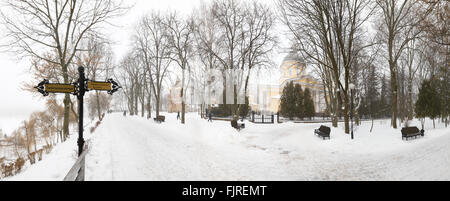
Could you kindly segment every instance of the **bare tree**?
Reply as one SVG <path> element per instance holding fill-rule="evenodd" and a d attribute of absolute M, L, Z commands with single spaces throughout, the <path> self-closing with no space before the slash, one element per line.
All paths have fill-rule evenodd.
<path fill-rule="evenodd" d="M 248 96 L 248 88 L 251 72 L 256 68 L 260 69 L 264 67 L 269 67 L 274 66 L 271 58 L 272 54 L 271 54 L 278 41 L 278 40 L 273 31 L 276 22 L 274 14 L 268 6 L 254 1 L 253 1 L 245 7 L 245 13 L 247 13 L 244 22 L 245 22 L 244 33 L 244 41 L 243 54 L 245 55 L 241 64 L 241 69 L 246 74 L 245 77 L 244 92 L 247 99 Z M 239 108 L 237 114 L 239 114 L 241 108 Z M 244 105 L 239 105 L 240 107 Z"/>
<path fill-rule="evenodd" d="M 136 52 L 130 52 L 121 62 L 120 67 L 121 67 L 118 80 L 119 80 L 123 88 L 123 93 L 127 99 L 128 109 L 130 111 L 130 115 L 138 115 L 138 108 L 139 94 L 142 89 L 142 82 L 146 78 L 142 76 L 146 74 L 143 73 L 144 65 L 139 56 L 140 55 L 136 55 Z"/>
<path fill-rule="evenodd" d="M 349 88 L 351 73 L 359 52 L 372 44 L 367 44 L 356 46 L 355 42 L 364 36 L 362 30 L 362 26 L 372 14 L 373 10 L 370 5 L 370 1 L 356 0 L 334 1 L 302 0 L 279 0 L 278 5 L 283 22 L 285 23 L 294 37 L 296 42 L 296 48 L 303 56 L 306 60 L 322 68 L 328 68 L 332 71 L 327 73 L 327 70 L 322 70 L 322 77 L 328 79 L 325 83 L 329 85 L 329 94 L 332 95 L 336 112 L 343 106 L 343 112 L 345 123 L 345 132 L 349 134 L 349 120 L 350 106 L 350 88 Z"/>
<path fill-rule="evenodd" d="M 5 7 L 10 8 L 9 12 L 5 11 L 1 13 L 9 41 L 7 45 L 11 50 L 21 56 L 30 56 L 59 66 L 59 70 L 62 74 L 64 83 L 69 83 L 69 78 L 68 71 L 73 59 L 78 51 L 80 42 L 89 34 L 97 34 L 96 29 L 103 23 L 112 17 L 122 13 L 124 8 L 118 2 L 111 0 L 66 0 L 58 1 L 36 0 L 6 0 Z M 69 134 L 69 125 L 70 97 L 67 93 L 64 100 L 64 106 L 65 110 L 63 131 L 65 140 Z M 56 53 L 56 56 L 50 59 L 44 55 L 48 52 Z"/>
<path fill-rule="evenodd" d="M 403 0 L 377 0 L 376 2 L 381 11 L 381 15 L 382 23 L 379 27 L 379 40 L 386 45 L 387 53 L 386 58 L 388 62 L 389 66 L 391 80 L 392 100 L 392 124 L 393 128 L 397 128 L 398 108 L 398 95 L 399 91 L 398 86 L 398 62 L 410 42 L 416 38 L 422 31 L 417 28 L 423 20 L 425 20 L 428 13 L 432 10 L 432 6 L 423 4 L 419 1 Z M 414 7 L 418 6 L 427 6 L 427 12 L 422 15 L 416 15 L 412 18 L 407 16 L 414 14 Z"/>
<path fill-rule="evenodd" d="M 86 51 L 80 51 L 76 56 L 78 66 L 79 65 L 87 67 L 86 76 L 91 80 L 102 81 L 106 81 L 109 77 L 108 72 L 112 72 L 114 67 L 112 63 L 112 51 L 110 46 L 108 42 L 94 35 L 94 36 L 89 37 L 85 44 L 82 44 L 82 47 L 85 47 Z M 88 107 L 93 107 L 96 111 L 98 119 L 100 119 L 102 114 L 108 108 L 105 108 L 100 99 L 101 98 L 100 91 L 95 91 L 95 104 L 91 101 Z M 109 102 L 105 105 L 109 105 Z M 92 96 L 89 97 L 92 98 Z"/>
<path fill-rule="evenodd" d="M 186 100 L 186 93 L 187 87 L 185 87 L 186 83 L 186 71 L 190 74 L 190 68 L 189 61 L 193 56 L 193 41 L 194 37 L 195 25 L 192 17 L 187 19 L 183 19 L 175 12 L 168 15 L 165 22 L 169 32 L 168 34 L 169 38 L 169 44 L 171 48 L 169 56 L 181 69 L 182 73 L 181 88 L 181 95 L 180 93 L 182 107 L 181 110 L 181 123 L 184 124 L 185 122 Z"/>
<path fill-rule="evenodd" d="M 218 48 L 215 50 L 211 50 L 215 57 L 218 59 L 222 66 L 223 82 L 224 89 L 223 94 L 223 105 L 231 104 L 232 116 L 234 120 L 238 120 L 238 114 L 237 93 L 238 83 L 232 83 L 232 80 L 227 80 L 227 78 L 235 78 L 240 75 L 232 74 L 240 68 L 240 63 L 244 61 L 245 56 L 242 51 L 244 48 L 243 44 L 244 42 L 244 29 L 243 29 L 245 17 L 244 7 L 242 2 L 238 0 L 233 0 L 229 1 L 225 0 L 218 0 L 213 2 L 212 7 L 212 12 L 215 22 L 217 25 L 217 31 L 222 35 L 218 36 L 223 40 L 218 40 Z M 227 95 L 227 94 L 234 94 L 231 96 Z M 228 100 L 232 98 L 235 100 Z"/>
<path fill-rule="evenodd" d="M 143 62 L 150 82 L 150 87 L 153 92 L 156 102 L 156 115 L 159 116 L 161 106 L 162 90 L 163 82 L 168 72 L 168 68 L 171 62 L 169 55 L 170 53 L 170 47 L 169 32 L 168 28 L 164 22 L 164 17 L 159 13 L 153 12 L 142 18 L 136 28 L 136 32 L 134 39 L 135 48 Z"/>
<path fill-rule="evenodd" d="M 96 115 L 99 119 L 101 119 L 101 115 L 100 117 L 97 116 L 99 111 L 100 111 L 102 115 L 104 113 L 110 108 L 111 102 L 111 100 L 108 94 L 104 93 L 100 93 L 96 94 L 90 94 L 87 99 L 88 111 L 89 115 L 93 120 Z"/>
<path fill-rule="evenodd" d="M 218 68 L 219 62 L 215 55 L 216 50 L 218 44 L 219 36 L 216 30 L 216 26 L 210 5 L 202 4 L 201 9 L 197 14 L 196 19 L 196 32 L 195 30 L 196 51 L 203 68 L 202 68 L 201 72 L 203 73 L 202 88 L 202 100 L 201 115 L 206 107 L 206 103 L 208 103 L 208 110 L 211 111 L 211 97 L 209 96 L 211 93 L 211 87 L 207 87 L 211 84 L 211 77 L 210 73 L 212 69 Z"/>
<path fill-rule="evenodd" d="M 245 99 L 239 99 L 246 96 L 251 71 L 255 67 L 262 67 L 271 63 L 269 56 L 276 42 L 276 38 L 272 31 L 275 19 L 270 9 L 265 5 L 254 1 L 247 3 L 237 0 L 226 1 L 224 0 L 215 0 L 211 6 L 211 18 L 206 17 L 204 21 L 200 24 L 199 30 L 203 29 L 207 31 L 213 29 L 218 35 L 208 32 L 201 34 L 199 38 L 201 42 L 199 46 L 203 49 L 206 57 L 213 55 L 220 65 L 222 71 L 224 84 L 223 101 L 224 104 L 230 104 L 233 118 L 235 121 L 239 117 L 241 106 Z M 221 37 L 221 41 L 216 39 Z M 226 94 L 232 94 L 231 96 Z"/>
<path fill-rule="evenodd" d="M 47 110 L 54 119 L 54 124 L 56 136 L 55 142 L 62 142 L 63 138 L 63 128 L 62 130 L 63 125 L 64 109 L 64 107 L 59 104 L 58 103 L 56 99 L 53 98 L 49 99 L 48 99 L 46 103 Z"/>

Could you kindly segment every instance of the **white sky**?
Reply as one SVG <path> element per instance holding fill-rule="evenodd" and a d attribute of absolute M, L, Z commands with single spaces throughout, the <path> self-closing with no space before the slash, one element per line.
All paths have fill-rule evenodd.
<path fill-rule="evenodd" d="M 40 96 L 33 96 L 31 93 L 20 90 L 24 82 L 31 80 L 31 75 L 28 73 L 30 64 L 29 60 L 20 60 L 10 53 L 0 52 L 0 128 L 8 134 L 18 127 L 21 121 L 27 119 L 30 114 L 35 111 L 44 110 L 45 99 Z M 111 23 L 117 26 L 112 27 L 108 26 L 105 27 L 105 35 L 110 37 L 113 43 L 113 49 L 117 62 L 130 48 L 130 40 L 134 26 L 141 16 L 152 10 L 159 10 L 164 11 L 169 9 L 176 10 L 181 14 L 189 14 L 192 10 L 200 5 L 202 1 L 207 2 L 209 0 L 127 0 L 123 2 L 127 5 L 135 5 L 125 15 L 112 20 Z M 278 83 L 278 76 L 275 74 L 263 79 L 258 79 L 266 83 Z M 274 60 L 278 67 L 285 54 L 279 54 Z M 273 0 L 259 0 L 262 1 L 273 5 Z M 0 28 L 0 35 L 5 34 Z M 6 43 L 0 39 L 0 43 Z M 279 38 L 286 38 L 280 35 Z M 286 47 L 286 43 L 281 46 Z"/>

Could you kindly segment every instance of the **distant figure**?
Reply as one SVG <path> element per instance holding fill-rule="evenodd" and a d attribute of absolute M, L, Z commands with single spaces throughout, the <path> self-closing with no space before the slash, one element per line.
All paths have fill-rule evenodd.
<path fill-rule="evenodd" d="M 209 115 L 208 122 L 212 122 L 212 112 L 209 112 Z"/>
<path fill-rule="evenodd" d="M 177 119 L 178 121 L 180 118 L 180 112 L 178 110 Z"/>
<path fill-rule="evenodd" d="M 126 116 L 126 111 L 124 111 L 123 114 L 123 116 Z"/>

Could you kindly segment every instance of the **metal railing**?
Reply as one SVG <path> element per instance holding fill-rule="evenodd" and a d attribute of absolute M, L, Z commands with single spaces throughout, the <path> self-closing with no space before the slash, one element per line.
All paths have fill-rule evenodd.
<path fill-rule="evenodd" d="M 274 124 L 275 120 L 275 115 L 263 115 L 259 116 L 259 115 L 252 114 L 250 120 L 250 122 L 260 124 Z"/>

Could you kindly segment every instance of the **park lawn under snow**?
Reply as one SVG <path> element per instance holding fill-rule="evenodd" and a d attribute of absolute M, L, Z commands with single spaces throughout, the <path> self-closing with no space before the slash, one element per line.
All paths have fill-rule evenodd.
<path fill-rule="evenodd" d="M 127 116 L 127 118 L 118 113 L 107 115 L 103 122 L 93 134 L 85 134 L 90 147 L 86 160 L 86 180 L 264 180 L 450 180 L 450 128 L 444 128 L 444 124 L 436 124 L 437 129 L 432 129 L 432 122 L 427 120 L 425 130 L 425 137 L 407 141 L 402 141 L 400 129 L 391 129 L 389 120 L 376 121 L 373 132 L 369 133 L 371 122 L 363 122 L 355 131 L 355 140 L 351 140 L 349 135 L 344 134 L 342 125 L 331 130 L 331 140 L 323 140 L 312 133 L 322 124 L 302 124 L 290 123 L 261 125 L 246 122 L 246 128 L 239 133 L 231 127 L 230 122 L 216 121 L 212 123 L 202 119 L 196 114 L 187 114 L 186 124 L 182 125 L 176 119 L 176 114 L 166 114 L 166 123 L 158 124 L 144 118 Z M 61 180 L 75 161 L 76 138 L 74 135 L 69 141 L 59 146 L 42 161 L 29 168 L 21 174 L 11 178 L 11 180 Z M 412 125 L 420 126 L 419 121 L 414 121 Z"/>
<path fill-rule="evenodd" d="M 332 129 L 331 140 L 323 140 L 312 133 L 321 124 L 303 124 L 287 123 L 272 125 L 265 125 L 246 123 L 246 128 L 239 132 L 230 127 L 230 122 L 216 121 L 211 123 L 199 118 L 197 114 L 187 114 L 186 125 L 181 125 L 176 119 L 176 114 L 166 114 L 166 123 L 158 124 L 140 117 L 124 117 L 118 114 L 108 116 L 92 138 L 91 149 L 86 162 L 87 166 L 86 175 L 87 180 L 450 180 L 450 129 L 444 129 L 442 123 L 438 125 L 440 129 L 430 129 L 433 122 L 427 121 L 425 138 L 408 141 L 402 141 L 400 130 L 391 129 L 388 121 L 376 121 L 373 133 L 369 133 L 371 122 L 365 122 L 355 131 L 355 140 L 351 140 L 349 135 L 344 134 L 342 128 Z M 419 126 L 419 121 L 411 123 Z"/>

